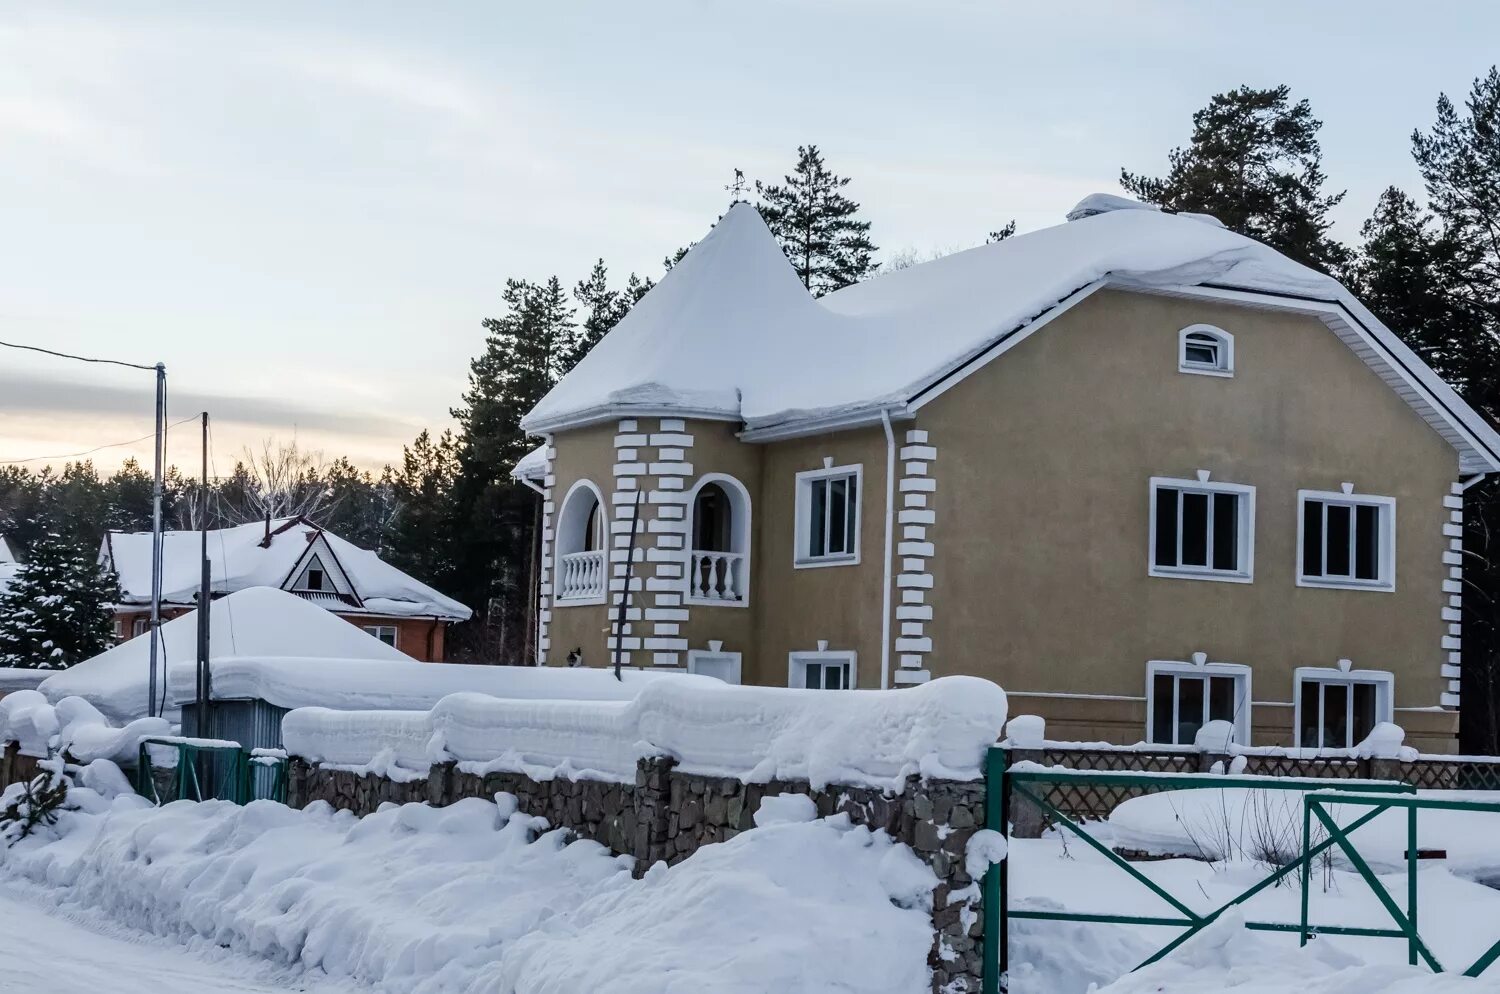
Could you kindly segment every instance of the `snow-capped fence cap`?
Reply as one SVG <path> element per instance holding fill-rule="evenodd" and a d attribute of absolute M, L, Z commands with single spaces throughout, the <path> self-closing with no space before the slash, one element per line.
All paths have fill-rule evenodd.
<path fill-rule="evenodd" d="M 1357 755 L 1361 758 L 1392 759 L 1402 758 L 1402 747 L 1405 733 L 1403 727 L 1391 722 L 1380 722 L 1375 725 L 1365 739 L 1356 746 Z"/>
<path fill-rule="evenodd" d="M 1041 715 L 1023 714 L 1011 718 L 1006 726 L 1007 740 L 1011 748 L 1026 749 L 1041 749 L 1045 741 L 1046 725 L 1045 720 Z"/>
<path fill-rule="evenodd" d="M 1195 736 L 1194 745 L 1200 751 L 1221 753 L 1227 752 L 1234 741 L 1234 724 L 1226 720 L 1212 720 L 1200 727 Z"/>

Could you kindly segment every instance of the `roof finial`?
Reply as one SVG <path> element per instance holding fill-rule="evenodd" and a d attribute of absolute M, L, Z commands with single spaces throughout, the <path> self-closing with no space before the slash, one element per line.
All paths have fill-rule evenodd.
<path fill-rule="evenodd" d="M 723 188 L 732 194 L 731 204 L 745 202 L 744 195 L 747 189 L 744 172 L 740 169 L 735 167 L 733 182 Z"/>

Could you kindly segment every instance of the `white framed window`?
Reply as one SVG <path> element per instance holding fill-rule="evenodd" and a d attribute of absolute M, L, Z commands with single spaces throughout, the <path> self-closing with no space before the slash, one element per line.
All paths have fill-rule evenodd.
<path fill-rule="evenodd" d="M 741 684 L 741 653 L 709 650 L 689 650 L 687 662 L 687 672 L 715 677 L 729 684 L 737 685 Z"/>
<path fill-rule="evenodd" d="M 1155 744 L 1188 746 L 1193 744 L 1199 730 L 1209 721 L 1230 721 L 1235 727 L 1235 743 L 1243 745 L 1249 744 L 1251 724 L 1251 671 L 1247 665 L 1221 662 L 1149 661 L 1147 675 L 1147 725 L 1148 741 Z"/>
<path fill-rule="evenodd" d="M 1234 349 L 1233 336 L 1221 329 L 1207 324 L 1195 324 L 1181 329 L 1179 333 L 1179 372 L 1232 378 L 1234 370 Z"/>
<path fill-rule="evenodd" d="M 562 607 L 605 603 L 608 577 L 606 507 L 599 489 L 590 481 L 580 480 L 572 485 L 563 500 L 555 529 L 553 561 L 553 580 L 556 606 Z"/>
<path fill-rule="evenodd" d="M 1335 492 L 1299 490 L 1298 546 L 1299 552 L 1298 585 L 1309 586 L 1393 591 L 1395 582 L 1395 498 L 1354 494 L 1351 486 L 1348 491 Z"/>
<path fill-rule="evenodd" d="M 1296 743 L 1299 748 L 1324 749 L 1347 749 L 1359 744 L 1367 737 L 1376 723 L 1392 721 L 1394 676 L 1389 671 L 1345 669 L 1343 663 L 1337 668 L 1299 667 L 1294 671 Z"/>
<path fill-rule="evenodd" d="M 688 496 L 688 540 L 691 544 L 684 579 L 686 602 L 694 604 L 743 607 L 749 604 L 750 564 L 751 503 L 749 493 L 738 480 L 728 475 L 713 473 L 701 477 Z"/>
<path fill-rule="evenodd" d="M 325 590 L 325 573 L 323 569 L 319 567 L 311 567 L 306 571 L 304 584 L 305 590 L 317 592 Z"/>
<path fill-rule="evenodd" d="M 795 652 L 789 653 L 789 687 L 796 688 L 839 690 L 853 688 L 856 684 L 856 653 L 850 649 L 833 651 L 821 649 L 817 651 Z"/>
<path fill-rule="evenodd" d="M 1150 548 L 1149 573 L 1153 576 L 1214 580 L 1232 582 L 1252 582 L 1253 574 L 1255 491 L 1254 486 L 1208 482 L 1206 471 L 1197 481 L 1154 477 L 1150 481 Z"/>
<path fill-rule="evenodd" d="M 131 638 L 148 633 L 150 627 L 150 616 L 141 616 L 133 619 L 131 629 Z"/>
<path fill-rule="evenodd" d="M 860 555 L 859 505 L 862 488 L 862 465 L 831 466 L 822 469 L 798 473 L 796 477 L 796 497 L 794 566 L 801 568 L 858 564 Z"/>
<path fill-rule="evenodd" d="M 397 627 L 392 625 L 373 625 L 371 626 L 362 626 L 364 631 L 390 646 L 397 647 Z"/>

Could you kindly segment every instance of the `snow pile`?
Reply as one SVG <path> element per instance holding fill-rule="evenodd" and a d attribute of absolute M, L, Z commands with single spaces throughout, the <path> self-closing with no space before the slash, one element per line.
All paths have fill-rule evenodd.
<path fill-rule="evenodd" d="M 1216 994 L 1225 990 L 1244 994 L 1283 994 L 1293 990 L 1306 994 L 1472 994 L 1495 990 L 1493 980 L 1477 980 L 1451 974 L 1434 975 L 1424 967 L 1390 964 L 1370 965 L 1322 940 L 1299 949 L 1244 928 L 1245 915 L 1234 908 L 1165 959 L 1103 988 L 1098 994 L 1159 994 L 1165 990 L 1180 994 Z"/>
<path fill-rule="evenodd" d="M 991 682 L 971 677 L 945 677 L 909 690 L 832 692 L 733 686 L 712 681 L 650 680 L 632 701 L 503 700 L 465 692 L 444 698 L 429 712 L 339 712 L 315 708 L 294 710 L 283 721 L 283 741 L 288 753 L 336 765 L 363 765 L 387 751 L 403 766 L 424 768 L 432 761 L 449 758 L 491 770 L 508 769 L 543 777 L 553 771 L 586 773 L 590 778 L 633 781 L 639 756 L 672 755 L 682 771 L 759 782 L 781 779 L 808 780 L 816 787 L 839 782 L 899 790 L 908 774 L 968 780 L 980 777 L 985 754 L 1006 723 L 1006 694 Z"/>
<path fill-rule="evenodd" d="M 423 665 L 305 599 L 266 586 L 239 591 L 210 603 L 210 657 L 217 668 L 219 659 L 242 657 L 268 658 L 295 657 L 310 669 L 327 659 L 389 660 L 411 666 L 414 673 Z M 39 688 L 53 702 L 69 696 L 83 696 L 114 721 L 124 722 L 146 715 L 150 670 L 150 638 L 143 634 L 45 680 Z M 195 610 L 163 624 L 158 660 L 158 694 L 163 694 L 168 712 L 176 711 L 175 703 L 164 693 L 168 672 L 178 666 L 194 667 L 197 649 L 197 614 Z"/>
<path fill-rule="evenodd" d="M 1213 860 L 1230 859 L 1260 861 L 1267 851 L 1300 852 L 1304 791 L 1223 788 L 1164 792 L 1126 800 L 1112 811 L 1108 828 L 1117 847 L 1161 855 L 1180 855 Z M 1500 813 L 1441 810 L 1421 810 L 1418 815 L 1418 848 L 1447 851 L 1447 868 L 1456 875 L 1479 882 L 1500 884 L 1500 847 L 1494 842 L 1500 830 Z M 1353 832 L 1351 838 L 1363 857 L 1376 867 L 1395 871 L 1403 868 L 1406 845 L 1406 809 L 1391 809 Z M 1439 799 L 1500 803 L 1500 792 L 1466 792 L 1445 790 L 1418 792 Z M 1337 824 L 1346 825 L 1372 810 L 1365 805 L 1333 806 L 1328 807 Z M 1337 790 L 1337 781 L 1331 781 L 1319 794 Z M 1315 826 L 1316 839 L 1326 834 Z"/>
<path fill-rule="evenodd" d="M 214 660 L 212 673 L 215 700 L 258 698 L 284 708 L 323 707 L 341 710 L 428 710 L 449 694 L 468 691 L 508 699 L 630 700 L 653 680 L 670 680 L 717 685 L 721 681 L 691 674 L 625 669 L 617 681 L 611 670 L 594 668 L 524 667 L 441 664 L 412 665 L 410 660 L 272 658 L 244 656 Z M 178 665 L 169 672 L 169 695 L 179 704 L 194 700 L 196 669 L 191 665 Z"/>
<path fill-rule="evenodd" d="M 65 913 L 85 908 L 204 950 L 219 947 L 414 994 L 485 991 L 494 994 L 563 994 L 606 989 L 616 994 L 710 991 L 749 994 L 858 990 L 866 994 L 912 994 L 929 986 L 926 960 L 932 937 L 927 901 L 937 880 L 908 848 L 839 816 L 818 821 L 786 820 L 705 848 L 675 867 L 656 866 L 640 881 L 630 879 L 631 862 L 590 841 L 572 841 L 539 818 L 521 815 L 512 796 L 463 800 L 450 807 L 390 806 L 361 820 L 317 804 L 302 812 L 272 803 L 179 802 L 155 809 L 133 795 L 108 799 L 80 786 L 69 795 L 76 805 L 48 837 L 29 839 L 0 854 L 0 875 L 23 877 Z"/>
<path fill-rule="evenodd" d="M 169 722 L 159 717 L 140 718 L 121 727 L 114 727 L 103 714 L 85 699 L 77 697 L 62 698 L 55 706 L 37 691 L 17 691 L 0 699 L 0 742 L 15 741 L 23 754 L 40 757 L 64 753 L 82 764 L 101 759 L 133 765 L 136 760 L 139 743 L 142 738 L 167 734 L 170 730 Z"/>

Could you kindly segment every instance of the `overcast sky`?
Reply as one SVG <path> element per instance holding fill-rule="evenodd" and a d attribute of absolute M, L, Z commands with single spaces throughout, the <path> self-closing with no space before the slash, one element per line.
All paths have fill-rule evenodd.
<path fill-rule="evenodd" d="M 1217 90 L 1288 82 L 1324 122 L 1325 166 L 1335 189 L 1348 188 L 1337 231 L 1350 240 L 1385 184 L 1421 189 L 1408 153 L 1411 130 L 1429 125 L 1438 92 L 1458 95 L 1500 55 L 1500 3 L 1322 3 L 1115 2 L 1106 4 L 837 0 L 741 3 L 680 2 L 70 4 L 0 7 L 0 339 L 168 366 L 172 418 L 207 407 L 216 418 L 216 465 L 271 434 L 378 467 L 423 427 L 443 428 L 507 276 L 580 278 L 600 255 L 621 279 L 630 269 L 657 277 L 663 255 L 701 236 L 724 205 L 733 166 L 767 179 L 789 169 L 798 143 L 816 142 L 862 204 L 882 254 L 967 247 L 1013 216 L 1023 231 L 1055 223 L 1085 193 L 1116 190 L 1119 169 L 1162 172 L 1168 148 L 1186 141 L 1192 112 Z M 0 461 L 74 452 L 147 434 L 151 425 L 150 375 L 0 351 Z M 101 465 L 150 452 L 144 443 L 98 452 Z M 196 466 L 185 429 L 172 446 L 175 461 Z"/>

